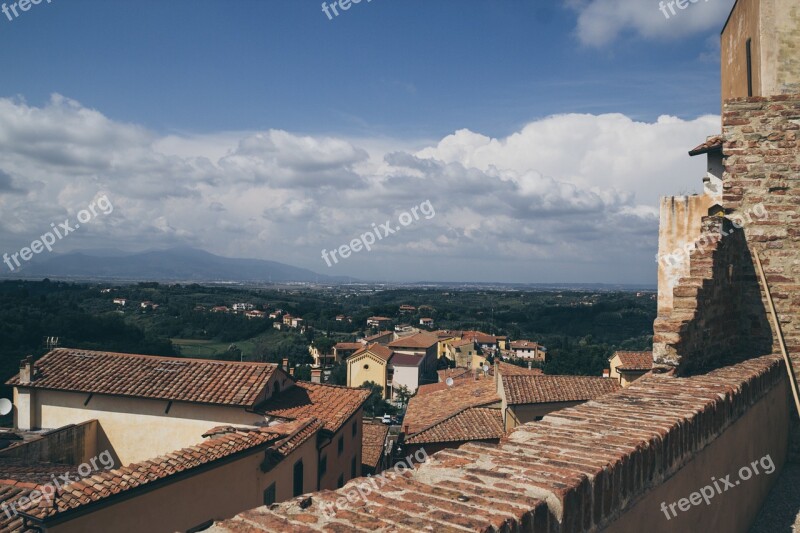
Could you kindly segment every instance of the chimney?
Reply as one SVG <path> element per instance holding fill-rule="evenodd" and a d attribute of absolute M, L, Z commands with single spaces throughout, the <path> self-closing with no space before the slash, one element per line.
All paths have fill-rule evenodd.
<path fill-rule="evenodd" d="M 530 361 L 528 361 L 528 369 L 531 370 L 532 368 L 532 362 Z"/>
<path fill-rule="evenodd" d="M 33 357 L 29 355 L 20 361 L 20 384 L 28 384 L 32 382 L 35 378 L 34 374 Z"/>
<path fill-rule="evenodd" d="M 610 369 L 604 369 L 603 372 L 603 378 L 609 378 L 610 376 Z"/>
<path fill-rule="evenodd" d="M 282 369 L 286 371 L 290 370 L 289 369 L 289 359 L 287 358 L 283 358 L 282 361 Z"/>
<path fill-rule="evenodd" d="M 311 372 L 311 382 L 314 383 L 322 383 L 322 369 L 312 369 Z"/>
<path fill-rule="evenodd" d="M 295 368 L 293 367 L 291 368 L 289 368 L 289 374 L 290 376 L 294 376 L 295 374 Z"/>

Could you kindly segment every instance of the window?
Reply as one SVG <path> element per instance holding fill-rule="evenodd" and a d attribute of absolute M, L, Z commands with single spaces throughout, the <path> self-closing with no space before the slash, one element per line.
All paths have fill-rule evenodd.
<path fill-rule="evenodd" d="M 357 434 L 358 428 L 358 422 L 357 420 L 353 422 L 352 429 L 352 435 L 354 438 Z"/>
<path fill-rule="evenodd" d="M 344 485 L 344 474 L 340 475 L 337 481 L 337 488 L 342 488 Z"/>
<path fill-rule="evenodd" d="M 273 482 L 264 492 L 263 497 L 264 505 L 271 505 L 276 502 L 276 484 Z"/>
<path fill-rule="evenodd" d="M 749 37 L 746 42 L 746 60 L 747 76 L 748 96 L 751 97 L 753 96 L 752 67 L 752 57 L 751 40 Z"/>
<path fill-rule="evenodd" d="M 351 479 L 355 478 L 356 476 L 356 470 L 357 466 L 356 457 L 353 457 L 351 461 Z"/>
<path fill-rule="evenodd" d="M 299 496 L 304 493 L 303 486 L 304 471 L 302 459 L 294 464 L 293 475 L 293 497 Z"/>
<path fill-rule="evenodd" d="M 370 369 L 369 368 L 369 365 L 368 364 L 364 364 L 363 368 L 366 370 Z"/>
<path fill-rule="evenodd" d="M 338 440 L 337 447 L 338 455 L 342 455 L 342 454 L 344 450 L 344 441 L 343 436 L 340 436 Z"/>
<path fill-rule="evenodd" d="M 319 476 L 323 476 L 326 474 L 327 470 L 327 455 L 326 455 L 321 458 L 319 468 Z"/>

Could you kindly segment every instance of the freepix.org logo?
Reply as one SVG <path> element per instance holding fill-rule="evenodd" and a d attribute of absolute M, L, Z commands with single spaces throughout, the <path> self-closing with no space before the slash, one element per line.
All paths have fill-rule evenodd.
<path fill-rule="evenodd" d="M 60 223 L 50 223 L 51 230 L 46 232 L 28 246 L 22 248 L 17 252 L 11 254 L 3 253 L 3 262 L 7 265 L 11 272 L 22 266 L 20 260 L 26 262 L 31 260 L 33 256 L 46 250 L 51 253 L 56 242 L 61 240 L 81 227 L 81 224 L 89 223 L 100 214 L 107 215 L 113 212 L 114 208 L 107 196 L 103 195 L 91 203 L 87 208 L 77 212 L 77 224 L 67 219 Z"/>
<path fill-rule="evenodd" d="M 10 4 L 4 3 L 0 6 L 0 11 L 7 17 L 8 21 L 12 21 L 19 17 L 21 13 L 29 11 L 33 5 L 38 5 L 44 0 L 19 0 Z M 45 0 L 47 4 L 50 4 L 52 0 Z"/>

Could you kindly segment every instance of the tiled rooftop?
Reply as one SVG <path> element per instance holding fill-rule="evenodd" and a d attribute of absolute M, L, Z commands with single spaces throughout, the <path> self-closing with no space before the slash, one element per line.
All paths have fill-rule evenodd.
<path fill-rule="evenodd" d="M 613 354 L 619 356 L 620 362 L 618 369 L 622 370 L 639 371 L 648 371 L 652 369 L 653 365 L 653 351 L 647 351 L 634 352 L 630 351 L 618 351 Z"/>
<path fill-rule="evenodd" d="M 500 361 L 496 364 L 502 376 L 527 375 L 543 375 L 543 370 L 536 368 L 528 368 Z"/>
<path fill-rule="evenodd" d="M 148 484 L 259 446 L 271 445 L 277 453 L 284 456 L 317 433 L 322 427 L 322 423 L 313 418 L 264 428 L 229 428 L 225 431 L 221 428 L 216 428 L 207 433 L 215 436 L 194 446 L 181 449 L 160 457 L 132 464 L 116 469 L 100 471 L 94 475 L 62 486 L 53 504 L 43 498 L 30 508 L 23 510 L 24 514 L 41 520 L 51 518 L 58 514 L 95 503 L 122 492 L 131 491 Z"/>
<path fill-rule="evenodd" d="M 780 356 L 765 356 L 691 378 L 677 378 L 667 375 L 647 375 L 623 391 L 548 415 L 538 422 L 519 426 L 497 446 L 474 443 L 436 453 L 426 463 L 395 477 L 369 496 L 339 509 L 335 504 L 365 480 L 356 478 L 337 491 L 325 491 L 270 507 L 260 507 L 214 526 L 213 533 L 276 532 L 422 531 L 451 532 L 467 531 L 540 532 L 600 531 L 638 501 L 652 487 L 673 476 L 679 469 L 786 379 Z"/>
<path fill-rule="evenodd" d="M 35 380 L 23 386 L 37 388 L 180 401 L 248 407 L 252 406 L 277 368 L 275 364 L 228 362 L 222 361 L 176 358 L 59 348 L 50 352 L 35 362 Z M 20 386 L 18 375 L 7 381 L 7 385 Z"/>
<path fill-rule="evenodd" d="M 365 352 L 369 351 L 371 353 L 384 361 L 388 362 L 391 358 L 394 352 L 390 349 L 385 346 L 375 343 L 364 347 L 360 350 L 353 353 L 348 359 L 359 356 Z"/>
<path fill-rule="evenodd" d="M 482 379 L 477 381 L 471 380 L 456 380 L 453 386 L 446 389 L 415 396 L 409 402 L 403 424 L 408 427 L 406 435 L 412 435 L 437 424 L 471 407 L 485 406 L 501 402 L 496 392 L 496 385 L 493 379 Z"/>
<path fill-rule="evenodd" d="M 500 439 L 505 433 L 501 412 L 500 408 L 470 407 L 420 432 L 413 435 L 405 440 L 406 444 L 418 444 L 491 440 Z"/>
<path fill-rule="evenodd" d="M 389 426 L 385 424 L 365 421 L 363 424 L 362 437 L 362 465 L 374 469 L 379 462 L 382 454 L 384 453 L 384 444 L 389 431 Z"/>
<path fill-rule="evenodd" d="M 371 393 L 365 389 L 356 389 L 339 386 L 306 382 L 301 381 L 291 388 L 282 392 L 258 407 L 258 412 L 271 416 L 289 420 L 302 419 L 313 417 L 322 421 L 326 430 L 330 431 L 335 433 L 361 407 Z"/>
<path fill-rule="evenodd" d="M 706 153 L 715 150 L 721 150 L 723 146 L 724 141 L 724 137 L 720 135 L 716 135 L 710 137 L 703 143 L 699 145 L 693 149 L 689 151 L 689 156 L 694 156 Z"/>
<path fill-rule="evenodd" d="M 555 375 L 509 375 L 503 377 L 502 382 L 507 403 L 511 405 L 543 403 L 565 402 L 590 400 L 621 389 L 618 381 L 600 377 L 569 376 Z"/>
<path fill-rule="evenodd" d="M 0 533 L 34 533 L 38 530 L 23 526 L 23 517 L 19 515 L 14 515 L 10 510 L 18 507 L 20 498 L 27 497 L 34 489 L 36 485 L 25 485 L 19 484 L 15 486 L 11 485 L 0 484 L 0 505 L 4 505 L 9 509 L 9 513 L 4 512 L 0 512 Z"/>
<path fill-rule="evenodd" d="M 433 334 L 425 332 L 421 332 L 416 334 L 401 338 L 393 341 L 387 345 L 391 348 L 421 348 L 428 348 L 438 343 L 438 337 Z"/>
<path fill-rule="evenodd" d="M 394 366 L 418 366 L 424 359 L 424 357 L 419 355 L 406 354 L 398 353 L 394 353 L 390 359 L 390 363 Z"/>

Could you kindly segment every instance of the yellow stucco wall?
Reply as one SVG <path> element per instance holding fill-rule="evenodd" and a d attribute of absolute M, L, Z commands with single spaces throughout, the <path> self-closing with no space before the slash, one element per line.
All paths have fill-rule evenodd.
<path fill-rule="evenodd" d="M 347 362 L 348 387 L 359 387 L 368 381 L 379 384 L 386 389 L 386 362 L 368 352 L 366 352 L 358 356 L 349 358 Z"/>
<path fill-rule="evenodd" d="M 330 443 L 320 450 L 320 458 L 327 456 L 327 472 L 320 479 L 320 489 L 338 489 L 338 481 L 341 474 L 345 483 L 351 479 L 361 476 L 362 441 L 363 421 L 363 409 L 359 409 L 342 427 L 333 437 Z M 340 456 L 338 452 L 338 439 L 343 438 L 344 449 Z M 356 470 L 355 476 L 351 475 L 352 460 L 355 460 Z M 352 434 L 352 427 L 356 423 L 356 435 Z"/>
<path fill-rule="evenodd" d="M 264 452 L 260 451 L 200 474 L 164 486 L 146 493 L 138 492 L 138 496 L 104 508 L 48 529 L 48 533 L 136 533 L 145 532 L 152 533 L 184 531 L 210 520 L 219 520 L 232 517 L 238 513 L 263 505 L 263 493 L 272 483 L 276 483 L 276 501 L 283 501 L 293 497 L 293 467 L 298 460 L 303 460 L 304 492 L 314 492 L 317 482 L 317 463 L 316 438 L 311 438 L 269 472 L 261 473 L 260 465 L 264 458 Z"/>
<path fill-rule="evenodd" d="M 97 448 L 102 451 L 108 449 L 118 464 L 126 464 L 154 457 L 201 442 L 203 433 L 217 425 L 253 425 L 264 420 L 262 416 L 247 412 L 242 408 L 173 402 L 169 412 L 165 413 L 168 401 L 109 396 L 97 394 L 93 395 L 87 406 L 83 406 L 89 394 L 46 390 L 34 390 L 32 406 L 37 428 L 55 428 L 70 424 L 78 424 L 90 419 L 97 419 L 99 423 Z"/>
<path fill-rule="evenodd" d="M 552 412 L 569 407 L 578 405 L 584 402 L 559 402 L 557 403 L 544 403 L 538 404 L 509 406 L 505 414 L 505 423 L 506 431 L 509 431 L 515 427 L 530 422 L 535 422 L 537 417 L 542 417 Z"/>

